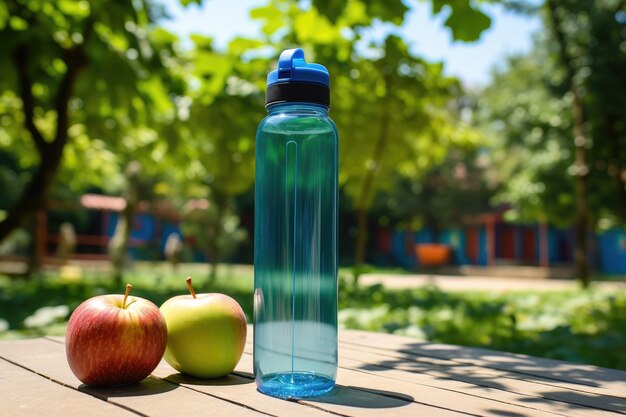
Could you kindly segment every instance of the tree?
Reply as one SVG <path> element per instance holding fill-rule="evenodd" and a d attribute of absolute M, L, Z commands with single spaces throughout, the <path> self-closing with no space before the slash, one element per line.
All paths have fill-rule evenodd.
<path fill-rule="evenodd" d="M 458 80 L 443 76 L 443 65 L 430 63 L 410 53 L 405 43 L 396 36 L 388 36 L 378 43 L 366 46 L 366 51 L 357 45 L 363 38 L 363 31 L 376 17 L 400 24 L 407 8 L 400 2 L 394 2 L 390 5 L 372 1 L 354 1 L 338 7 L 327 2 L 313 2 L 313 6 L 302 9 L 297 3 L 275 0 L 267 6 L 252 11 L 252 16 L 262 20 L 267 42 L 275 45 L 275 51 L 298 45 L 305 48 L 310 59 L 327 66 L 331 74 L 331 112 L 340 132 L 340 183 L 354 202 L 359 224 L 355 260 L 356 265 L 364 263 L 367 238 L 367 214 L 373 198 L 378 192 L 389 188 L 394 174 L 398 172 L 416 180 L 433 165 L 444 159 L 448 146 L 467 140 L 467 136 L 457 128 L 454 115 L 449 108 L 450 102 L 462 92 Z M 477 37 L 482 30 L 478 27 L 459 29 L 465 38 Z M 463 25 L 457 19 L 459 10 L 452 8 L 448 24 L 456 28 Z M 443 3 L 435 2 L 435 13 L 442 11 Z M 459 2 L 460 8 L 466 3 Z"/>
<path fill-rule="evenodd" d="M 171 106 L 163 82 L 167 58 L 173 54 L 172 39 L 163 35 L 164 31 L 152 27 L 157 11 L 148 1 L 94 2 L 60 0 L 45 2 L 11 0 L 0 5 L 0 69 L 4 75 L 0 81 L 0 99 L 4 112 L 0 135 L 3 139 L 1 151 L 16 158 L 23 183 L 18 197 L 9 202 L 5 217 L 0 224 L 0 242 L 4 239 L 32 213 L 43 205 L 61 167 L 79 166 L 84 175 L 71 177 L 73 181 L 81 182 L 84 178 L 94 179 L 94 170 L 84 169 L 91 156 L 89 149 L 96 149 L 96 159 L 105 156 L 98 165 L 107 173 L 121 173 L 111 143 L 120 147 L 133 142 L 139 126 L 151 125 L 165 115 L 158 110 Z M 64 153 L 70 147 L 76 158 L 62 164 Z"/>
<path fill-rule="evenodd" d="M 390 189 L 395 173 L 415 181 L 420 179 L 426 171 L 443 160 L 449 147 L 466 139 L 455 130 L 453 118 L 446 108 L 460 89 L 456 80 L 443 76 L 442 67 L 411 56 L 403 42 L 399 38 L 391 37 L 385 41 L 380 58 L 372 61 L 363 60 L 356 67 L 359 72 L 358 91 L 350 85 L 345 85 L 344 98 L 352 92 L 352 101 L 344 101 L 338 105 L 341 116 L 336 120 L 342 134 L 343 148 L 348 150 L 341 155 L 340 163 L 345 180 L 345 191 L 353 197 L 357 214 L 359 233 L 357 240 L 355 262 L 358 266 L 365 261 L 365 251 L 367 240 L 367 215 L 374 197 L 378 192 Z"/>
<path fill-rule="evenodd" d="M 185 72 L 185 95 L 178 99 L 183 103 L 181 122 L 179 129 L 180 139 L 176 163 L 179 168 L 172 179 L 184 197 L 209 199 L 209 207 L 202 210 L 187 210 L 184 221 L 184 227 L 188 234 L 195 236 L 197 242 L 204 250 L 211 265 L 210 277 L 215 278 L 218 263 L 233 250 L 233 245 L 240 242 L 245 236 L 240 226 L 233 200 L 234 197 L 250 190 L 254 182 L 254 133 L 258 124 L 265 117 L 264 100 L 265 77 L 270 67 L 270 59 L 261 57 L 241 58 L 263 45 L 260 41 L 238 38 L 233 40 L 226 51 L 215 51 L 210 38 L 193 36 L 194 47 L 182 57 L 181 67 Z"/>
<path fill-rule="evenodd" d="M 564 92 L 571 96 L 571 110 L 574 114 L 573 141 L 576 150 L 581 154 L 579 147 L 585 151 L 586 173 L 589 191 L 589 206 L 593 213 L 592 224 L 602 217 L 614 224 L 626 224 L 626 124 L 619 121 L 626 119 L 626 53 L 623 46 L 624 15 L 625 3 L 618 0 L 595 1 L 587 0 L 569 0 L 560 2 L 547 1 L 542 9 L 551 39 L 550 43 L 553 53 L 553 58 L 560 68 L 560 81 Z"/>
<path fill-rule="evenodd" d="M 181 226 L 182 232 L 187 236 L 194 236 L 194 247 L 205 252 L 210 266 L 209 278 L 213 283 L 216 279 L 218 266 L 221 261 L 231 255 L 237 247 L 247 236 L 245 229 L 241 228 L 239 218 L 234 212 L 234 208 L 232 204 L 227 207 L 215 205 L 215 199 L 211 198 L 207 207 L 195 207 L 188 205 L 183 208 L 183 220 Z"/>
<path fill-rule="evenodd" d="M 429 229 L 433 233 L 433 242 L 439 242 L 442 233 L 445 229 L 463 226 L 463 217 L 485 213 L 491 209 L 490 201 L 500 185 L 487 177 L 488 161 L 485 151 L 477 147 L 475 143 L 470 142 L 464 147 L 450 147 L 443 161 L 434 165 L 417 181 L 405 176 L 396 175 L 391 188 L 387 191 L 379 194 L 373 204 L 372 211 L 384 217 L 389 225 L 409 225 L 418 224 Z"/>
<path fill-rule="evenodd" d="M 587 139 L 584 126 L 585 122 L 580 86 L 576 77 L 576 70 L 565 33 L 562 27 L 563 23 L 553 0 L 546 0 L 546 6 L 549 25 L 558 46 L 558 53 L 560 64 L 565 70 L 565 81 L 568 85 L 572 100 L 572 125 L 573 141 L 575 149 L 575 161 L 573 167 L 576 191 L 576 235 L 575 261 L 578 277 L 586 288 L 589 284 L 590 280 L 588 257 L 588 250 L 587 237 L 589 225 L 588 177 L 589 171 L 587 153 Z"/>
<path fill-rule="evenodd" d="M 487 137 L 490 146 L 488 157 L 490 161 L 487 175 L 502 186 L 494 202 L 513 205 L 507 216 L 509 220 L 520 222 L 532 222 L 544 217 L 557 226 L 571 225 L 574 221 L 575 206 L 573 197 L 574 187 L 567 170 L 572 163 L 572 154 L 568 147 L 567 132 L 571 125 L 571 113 L 567 112 L 569 102 L 556 91 L 552 79 L 556 71 L 547 49 L 537 46 L 530 55 L 509 58 L 505 69 L 494 72 L 490 86 L 476 94 L 477 119 Z"/>
<path fill-rule="evenodd" d="M 476 3 L 469 0 L 457 0 L 453 2 L 438 0 L 421 0 L 430 4 L 433 15 L 446 15 L 444 25 L 450 30 L 454 39 L 469 42 L 478 40 L 483 31 L 489 28 L 492 20 L 480 8 Z M 383 0 L 364 0 L 360 2 L 365 12 L 368 16 L 401 25 L 409 8 L 406 3 L 400 0 L 387 1 Z M 348 3 L 329 0 L 314 0 L 313 3 L 319 11 L 323 14 L 333 23 L 337 22 L 342 14 L 352 6 Z"/>
<path fill-rule="evenodd" d="M 605 205 L 598 214 L 598 218 L 614 218 L 613 225 L 626 226 L 626 122 L 626 52 L 624 48 L 624 29 L 626 4 L 622 1 L 611 1 L 607 2 L 588 2 L 580 4 L 575 13 L 582 15 L 589 13 L 589 30 L 581 30 L 588 57 L 588 68 L 582 67 L 580 70 L 587 93 L 587 117 L 590 122 L 594 145 L 589 152 L 594 165 L 590 175 L 590 186 L 604 191 L 600 201 Z M 598 182 L 604 183 L 607 175 L 611 179 L 607 186 L 598 186 Z"/>
<path fill-rule="evenodd" d="M 136 161 L 132 161 L 127 167 L 125 171 L 126 183 L 126 189 L 124 193 L 124 197 L 126 204 L 117 222 L 114 234 L 109 243 L 109 251 L 113 268 L 113 277 L 117 287 L 121 287 L 124 267 L 127 261 L 127 254 L 130 236 L 132 229 L 134 216 L 136 212 L 139 201 L 139 194 L 141 167 L 140 163 Z"/>
<path fill-rule="evenodd" d="M 517 220 L 545 218 L 556 225 L 576 225 L 576 255 L 577 273 L 584 286 L 589 284 L 588 248 L 587 233 L 600 225 L 620 224 L 626 214 L 624 195 L 626 186 L 621 175 L 626 154 L 622 146 L 626 138 L 624 126 L 615 120 L 625 119 L 626 69 L 626 54 L 619 52 L 621 27 L 619 21 L 620 1 L 596 2 L 581 0 L 569 0 L 558 4 L 548 1 L 541 7 L 548 32 L 541 34 L 531 55 L 510 59 L 507 71 L 496 73 L 493 83 L 482 95 L 483 115 L 489 114 L 490 128 L 499 142 L 493 157 L 502 161 L 499 174 L 506 183 L 499 199 L 515 204 L 514 216 Z"/>
<path fill-rule="evenodd" d="M 5 40 L 0 49 L 0 67 L 13 76 L 0 80 L 0 107 L 7 115 L 0 128 L 0 150 L 23 172 L 20 198 L 7 200 L 8 215 L 0 225 L 0 241 L 35 209 L 41 207 L 54 184 L 80 191 L 86 184 L 103 187 L 108 192 L 120 192 L 124 185 L 122 170 L 131 160 L 139 160 L 157 195 L 210 198 L 218 215 L 210 217 L 219 223 L 223 218 L 219 213 L 232 215 L 232 197 L 249 190 L 253 182 L 254 129 L 264 115 L 262 97 L 270 62 L 267 45 L 276 53 L 287 47 L 303 45 L 310 57 L 326 64 L 333 75 L 333 108 L 342 136 L 342 166 L 341 183 L 353 198 L 360 221 L 357 261 L 363 263 L 368 209 L 376 193 L 389 187 L 394 171 L 417 180 L 431 165 L 444 158 L 448 145 L 467 140 L 457 129 L 456 115 L 447 106 L 461 91 L 457 81 L 443 75 L 441 66 L 412 55 L 403 41 L 393 36 L 364 47 L 359 46 L 365 31 L 376 19 L 401 25 L 407 8 L 401 1 L 358 0 L 342 3 L 315 1 L 310 5 L 290 0 L 274 0 L 252 11 L 252 16 L 263 21 L 263 40 L 235 39 L 224 53 L 214 50 L 209 40 L 196 36 L 194 50 L 182 52 L 176 48 L 176 38 L 154 25 L 160 10 L 150 2 L 77 2 L 59 0 L 43 3 L 19 0 L 0 5 L 0 33 Z M 489 18 L 469 0 L 461 0 L 449 5 L 437 0 L 431 0 L 433 14 L 447 14 L 446 24 L 457 40 L 474 40 L 489 26 Z M 212 259 L 220 259 L 220 249 L 214 246 Z M 214 233 L 226 233 L 219 227 L 213 227 Z M 364 142 L 363 135 L 377 132 Z M 213 235 L 213 242 L 221 242 L 219 235 Z M 28 135 L 30 141 L 18 140 Z"/>

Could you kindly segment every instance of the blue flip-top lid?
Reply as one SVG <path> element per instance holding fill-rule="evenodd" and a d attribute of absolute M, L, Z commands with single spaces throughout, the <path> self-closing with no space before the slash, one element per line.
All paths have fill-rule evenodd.
<path fill-rule="evenodd" d="M 297 48 L 283 51 L 279 58 L 278 69 L 270 72 L 267 77 L 266 106 L 278 103 L 299 102 L 310 102 L 330 106 L 330 78 L 328 70 L 322 65 L 314 63 L 306 63 L 303 49 Z"/>
<path fill-rule="evenodd" d="M 270 72 L 267 77 L 267 85 L 282 83 L 301 82 L 321 84 L 326 86 L 330 86 L 330 79 L 328 70 L 322 65 L 314 63 L 307 63 L 305 59 L 304 52 L 301 48 L 287 49 L 281 53 L 278 63 L 278 69 Z"/>

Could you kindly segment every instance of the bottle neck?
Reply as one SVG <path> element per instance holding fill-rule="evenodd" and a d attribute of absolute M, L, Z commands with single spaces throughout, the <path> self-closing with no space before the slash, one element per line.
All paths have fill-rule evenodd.
<path fill-rule="evenodd" d="M 328 116 L 328 112 L 329 110 L 328 106 L 322 104 L 299 102 L 286 102 L 280 103 L 272 104 L 267 107 L 268 114 L 271 115 L 282 113 L 301 113 L 314 114 L 322 116 Z"/>

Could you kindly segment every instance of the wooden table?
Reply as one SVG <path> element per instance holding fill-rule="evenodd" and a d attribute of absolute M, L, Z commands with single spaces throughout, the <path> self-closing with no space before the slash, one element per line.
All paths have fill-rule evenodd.
<path fill-rule="evenodd" d="M 368 416 L 450 416 L 485 415 L 514 417 L 527 416 L 593 416 L 626 414 L 626 372 L 564 362 L 462 347 L 429 343 L 408 338 L 358 331 L 341 331 L 340 336 L 340 367 L 337 387 L 329 394 L 319 398 L 297 401 L 285 401 L 263 395 L 256 391 L 252 375 L 251 337 L 241 361 L 233 374 L 218 380 L 198 380 L 182 376 L 163 361 L 151 376 L 136 386 L 111 389 L 95 389 L 84 386 L 74 377 L 66 363 L 63 338 L 50 337 L 35 339 L 0 342 L 0 416 L 131 416 L 136 415 L 163 416 L 228 416 L 232 415 L 313 416 L 345 415 Z"/>

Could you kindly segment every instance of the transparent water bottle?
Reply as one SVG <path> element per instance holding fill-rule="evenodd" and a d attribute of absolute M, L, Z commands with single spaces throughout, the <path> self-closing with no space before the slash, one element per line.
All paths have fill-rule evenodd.
<path fill-rule="evenodd" d="M 322 65 L 306 63 L 302 49 L 285 50 L 280 56 L 277 70 L 268 75 L 266 101 L 268 115 L 259 126 L 256 139 L 255 224 L 254 372 L 259 391 L 280 398 L 299 398 L 319 395 L 331 390 L 335 383 L 337 368 L 337 213 L 338 137 L 336 127 L 328 115 L 330 96 L 328 71 Z"/>

